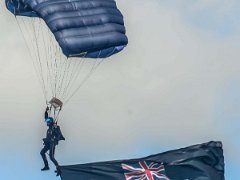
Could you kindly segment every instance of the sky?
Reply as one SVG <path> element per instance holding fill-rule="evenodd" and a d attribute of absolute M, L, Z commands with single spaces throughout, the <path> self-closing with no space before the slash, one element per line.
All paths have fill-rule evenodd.
<path fill-rule="evenodd" d="M 240 125 L 240 93 L 239 50 L 240 30 L 239 15 L 240 2 L 236 0 L 167 0 L 118 0 L 117 3 L 124 16 L 129 44 L 122 52 L 104 61 L 98 69 L 64 108 L 59 123 L 66 139 L 57 147 L 56 156 L 60 164 L 67 165 L 110 160 L 140 157 L 186 146 L 216 140 L 223 142 L 226 169 L 225 176 L 227 180 L 234 180 L 240 178 L 239 166 L 240 162 L 239 154 L 240 150 L 240 144 L 238 136 Z M 52 171 L 42 173 L 40 170 L 43 164 L 39 153 L 42 147 L 41 139 L 45 136 L 46 126 L 42 120 L 45 104 L 43 94 L 22 36 L 15 19 L 6 9 L 2 0 L 0 6 L 0 42 L 0 112 L 1 116 L 0 125 L 0 137 L 1 141 L 0 156 L 1 179 L 17 180 L 21 179 L 30 180 L 52 180 L 55 176 Z"/>

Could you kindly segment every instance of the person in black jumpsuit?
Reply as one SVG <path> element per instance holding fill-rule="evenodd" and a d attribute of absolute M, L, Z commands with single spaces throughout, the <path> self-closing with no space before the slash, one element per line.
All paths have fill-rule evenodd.
<path fill-rule="evenodd" d="M 49 170 L 49 168 L 48 161 L 46 156 L 46 152 L 49 151 L 49 155 L 50 159 L 54 164 L 56 167 L 56 171 L 58 176 L 60 174 L 60 170 L 59 165 L 57 161 L 54 156 L 55 152 L 55 148 L 57 144 L 58 145 L 59 140 L 65 140 L 65 139 L 62 134 L 60 128 L 56 123 L 55 125 L 53 118 L 48 116 L 48 110 L 49 110 L 48 106 L 45 112 L 45 121 L 47 124 L 48 128 L 46 136 L 47 137 L 43 139 L 44 143 L 44 146 L 40 153 L 42 157 L 44 164 L 44 168 L 41 169 L 42 171 Z"/>

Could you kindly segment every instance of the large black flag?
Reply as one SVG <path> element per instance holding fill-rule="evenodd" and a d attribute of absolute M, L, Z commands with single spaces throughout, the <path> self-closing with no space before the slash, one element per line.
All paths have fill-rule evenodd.
<path fill-rule="evenodd" d="M 138 159 L 124 160 L 103 162 L 83 164 L 77 165 L 61 166 L 61 179 L 64 180 L 224 180 L 224 160 L 222 146 L 222 142 L 209 142 L 207 143 L 201 144 L 188 147 L 176 150 L 174 150 Z"/>

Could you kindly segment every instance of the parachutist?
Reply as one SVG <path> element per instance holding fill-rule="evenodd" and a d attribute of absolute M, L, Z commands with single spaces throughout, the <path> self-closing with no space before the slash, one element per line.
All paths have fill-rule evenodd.
<path fill-rule="evenodd" d="M 54 156 L 55 154 L 55 148 L 59 141 L 61 140 L 65 140 L 65 139 L 62 134 L 60 128 L 57 124 L 54 123 L 54 119 L 51 117 L 49 117 L 48 111 L 47 109 L 49 108 L 46 108 L 45 115 L 45 121 L 47 124 L 48 128 L 46 136 L 47 137 L 43 139 L 44 145 L 44 146 L 40 153 L 42 157 L 44 164 L 44 168 L 41 169 L 42 171 L 49 170 L 49 168 L 48 161 L 46 156 L 46 152 L 49 151 L 49 155 L 50 159 L 54 164 L 55 165 L 57 170 L 57 174 L 60 175 L 60 171 L 58 162 L 57 161 Z"/>

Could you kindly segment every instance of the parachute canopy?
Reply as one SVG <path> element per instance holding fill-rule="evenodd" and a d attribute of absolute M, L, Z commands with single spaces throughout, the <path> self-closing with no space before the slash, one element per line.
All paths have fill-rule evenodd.
<path fill-rule="evenodd" d="M 51 31 L 54 35 L 64 54 L 68 57 L 102 58 L 108 57 L 121 51 L 127 44 L 128 40 L 125 34 L 125 28 L 122 14 L 117 8 L 115 0 L 5 0 L 8 10 L 17 16 L 21 16 L 38 17 L 43 19 Z"/>

